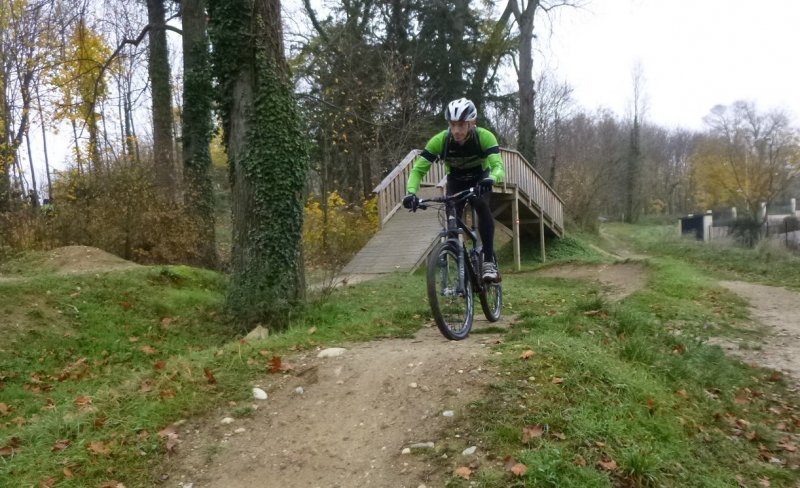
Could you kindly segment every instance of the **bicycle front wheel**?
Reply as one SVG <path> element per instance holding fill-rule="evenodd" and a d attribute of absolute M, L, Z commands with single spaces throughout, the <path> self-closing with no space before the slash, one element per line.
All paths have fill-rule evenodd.
<path fill-rule="evenodd" d="M 467 337 L 472 327 L 474 307 L 472 287 L 463 264 L 459 266 L 459 249 L 457 244 L 453 242 L 438 243 L 429 256 L 427 270 L 427 284 L 428 298 L 435 321 L 442 334 L 450 340 L 461 340 Z"/>

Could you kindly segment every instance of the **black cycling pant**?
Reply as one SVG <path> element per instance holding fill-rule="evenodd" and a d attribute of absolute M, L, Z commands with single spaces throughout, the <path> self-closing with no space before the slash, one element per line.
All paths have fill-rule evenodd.
<path fill-rule="evenodd" d="M 478 217 L 478 230 L 482 243 L 484 260 L 492 260 L 494 253 L 494 238 L 495 226 L 493 217 L 490 206 L 491 192 L 487 192 L 480 197 L 472 201 Z M 448 175 L 446 186 L 447 195 L 451 195 L 477 186 L 477 183 L 488 176 L 488 171 L 483 174 L 479 174 L 476 178 L 465 179 L 455 178 Z M 462 216 L 466 201 L 460 203 L 456 208 L 457 215 Z"/>

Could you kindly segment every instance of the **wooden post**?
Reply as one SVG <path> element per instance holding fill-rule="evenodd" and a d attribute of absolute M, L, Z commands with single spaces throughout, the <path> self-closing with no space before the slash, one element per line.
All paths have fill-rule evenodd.
<path fill-rule="evenodd" d="M 519 212 L 519 191 L 517 186 L 515 186 L 513 192 L 512 215 L 512 228 L 513 234 L 512 239 L 513 245 L 514 265 L 515 271 L 520 271 L 521 269 L 520 231 Z"/>
<path fill-rule="evenodd" d="M 545 243 L 545 233 L 544 218 L 542 209 L 540 208 L 539 230 L 540 244 L 541 260 L 543 264 L 546 260 Z"/>

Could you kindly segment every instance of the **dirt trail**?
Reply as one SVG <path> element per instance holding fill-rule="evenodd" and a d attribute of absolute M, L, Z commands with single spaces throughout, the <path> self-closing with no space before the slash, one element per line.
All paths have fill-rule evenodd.
<path fill-rule="evenodd" d="M 459 442 L 459 419 L 466 415 L 466 404 L 478 398 L 495 373 L 486 369 L 485 360 L 497 335 L 473 334 L 465 341 L 453 342 L 445 340 L 434 326 L 420 330 L 413 340 L 401 339 L 377 341 L 349 346 L 341 357 L 317 358 L 316 353 L 296 358 L 295 372 L 281 377 L 267 376 L 262 387 L 270 394 L 267 400 L 253 403 L 258 406 L 255 415 L 225 425 L 220 422 L 226 412 L 182 426 L 180 452 L 170 469 L 169 486 L 201 488 L 275 487 L 289 488 L 330 487 L 397 487 L 442 486 L 442 473 L 426 463 L 425 457 L 401 452 L 417 443 Z M 477 328 L 488 324 L 479 320 Z M 453 417 L 442 415 L 452 410 Z"/>
<path fill-rule="evenodd" d="M 319 359 L 313 355 L 297 358 L 297 371 L 277 381 L 273 375 L 263 378 L 270 398 L 258 404 L 256 415 L 225 425 L 220 423 L 226 412 L 180 427 L 182 443 L 172 465 L 167 468 L 172 486 L 199 488 L 240 488 L 257 486 L 289 488 L 326 487 L 398 487 L 443 486 L 450 473 L 427 463 L 428 456 L 402 453 L 403 449 L 418 443 L 456 443 L 459 450 L 470 446 L 468 433 L 459 431 L 459 419 L 468 414 L 468 402 L 478 399 L 497 373 L 487 369 L 486 360 L 499 336 L 491 334 L 472 334 L 467 340 L 456 342 L 446 341 L 434 326 L 420 330 L 413 340 L 385 340 L 349 346 L 347 352 L 339 358 Z M 599 279 L 614 299 L 622 298 L 645 283 L 644 268 L 638 264 L 592 266 L 570 266 L 548 269 L 547 274 L 579 279 Z M 477 461 L 482 453 L 479 445 L 477 455 L 460 459 L 465 465 Z M 487 326 L 487 321 L 476 318 L 476 329 Z M 497 324 L 507 328 L 510 319 L 504 318 Z M 454 412 L 452 417 L 443 416 L 448 411 Z"/>
<path fill-rule="evenodd" d="M 737 294 L 749 302 L 752 317 L 767 329 L 767 333 L 757 348 L 741 348 L 738 342 L 726 340 L 716 340 L 715 342 L 725 349 L 748 362 L 786 372 L 795 384 L 800 385 L 800 293 L 783 288 L 737 281 L 721 281 L 721 285 Z"/>

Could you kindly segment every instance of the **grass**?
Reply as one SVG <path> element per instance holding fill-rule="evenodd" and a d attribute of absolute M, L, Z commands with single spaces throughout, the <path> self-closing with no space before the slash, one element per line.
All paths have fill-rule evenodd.
<path fill-rule="evenodd" d="M 741 334 L 748 319 L 743 301 L 719 287 L 701 269 L 715 269 L 720 263 L 688 264 L 667 251 L 661 256 L 652 255 L 648 262 L 649 286 L 619 303 L 605 303 L 592 285 L 558 279 L 532 278 L 527 275 L 507 275 L 503 285 L 509 302 L 514 303 L 520 318 L 493 357 L 500 374 L 483 401 L 473 403 L 467 445 L 482 445 L 483 455 L 469 482 L 454 475 L 447 486 L 456 487 L 545 487 L 670 486 L 674 487 L 795 486 L 800 476 L 794 448 L 798 400 L 772 372 L 747 366 L 703 342 L 711 335 Z M 464 463 L 456 446 L 448 455 L 456 461 L 439 463 L 451 470 Z M 508 468 L 518 461 L 528 467 L 524 475 L 516 476 Z M 774 268 L 766 279 L 782 281 L 783 270 Z M 645 239 L 645 229 L 625 229 Z M 525 428 L 534 428 L 540 435 L 525 437 Z M 523 359 L 523 351 L 535 352 L 529 359 Z"/>
<path fill-rule="evenodd" d="M 616 224 L 607 224 L 604 228 L 606 232 L 633 245 L 640 251 L 660 255 L 665 255 L 678 258 L 722 278 L 737 279 L 800 289 L 800 273 L 796 273 L 800 266 L 800 255 L 773 243 L 763 242 L 754 249 L 749 249 L 723 242 L 715 242 L 705 243 L 679 236 L 677 230 L 677 224 L 661 226 L 647 226 Z"/>
<path fill-rule="evenodd" d="M 520 486 L 586 487 L 601 486 L 758 486 L 768 479 L 772 486 L 795 486 L 799 480 L 796 455 L 790 451 L 800 416 L 795 398 L 770 371 L 751 368 L 703 343 L 708 336 L 754 334 L 744 327 L 748 318 L 745 304 L 706 275 L 704 270 L 721 273 L 713 255 L 689 255 L 690 264 L 681 259 L 680 242 L 657 246 L 643 229 L 622 227 L 617 235 L 654 251 L 647 263 L 648 286 L 619 303 L 606 303 L 595 284 L 512 272 L 507 249 L 499 251 L 504 274 L 505 314 L 518 316 L 490 359 L 500 374 L 481 400 L 470 405 L 468 422 L 459 426 L 460 438 L 446 442 L 433 460 L 447 473 L 462 464 L 461 449 L 478 444 L 480 457 L 470 481 L 453 476 L 447 486 L 507 487 Z M 0 477 L 0 486 L 32 486 L 87 487 L 118 479 L 128 487 L 149 487 L 169 446 L 159 432 L 174 422 L 224 405 L 234 417 L 250 416 L 250 386 L 268 370 L 270 358 L 308 349 L 384 337 L 409 337 L 431 319 L 422 288 L 422 274 L 398 275 L 338 290 L 313 300 L 287 331 L 261 341 L 241 342 L 220 314 L 226 283 L 223 275 L 185 267 L 147 267 L 123 272 L 66 276 L 37 272 L 35 256 L 7 265 L 25 279 L 0 284 Z M 587 263 L 610 262 L 581 237 L 548 243 L 548 266 L 558 262 Z M 536 248 L 525 249 L 523 272 L 541 267 Z M 774 264 L 761 278 L 781 282 L 784 271 Z M 528 466 L 525 475 L 515 476 L 505 466 L 512 460 Z M 536 426 L 542 434 L 523 438 L 523 428 Z M 528 349 L 536 353 L 528 360 L 520 358 Z"/>
<path fill-rule="evenodd" d="M 177 420 L 202 413 L 215 406 L 248 400 L 253 379 L 264 374 L 272 357 L 304 349 L 383 337 L 410 337 L 429 317 L 415 277 L 392 276 L 369 287 L 353 287 L 337 292 L 336 299 L 312 302 L 286 333 L 253 343 L 240 342 L 237 335 L 225 326 L 221 312 L 225 286 L 223 275 L 186 267 L 145 267 L 131 271 L 86 275 L 35 274 L 26 270 L 28 278 L 11 283 L 0 283 L 0 310 L 3 316 L 0 345 L 0 486 L 34 486 L 56 484 L 60 487 L 96 486 L 111 480 L 123 481 L 127 487 L 153 486 L 157 480 L 149 479 L 168 447 L 159 432 Z M 251 415 L 249 407 L 233 407 L 232 416 Z M 395 297 L 388 305 L 385 296 Z"/>

